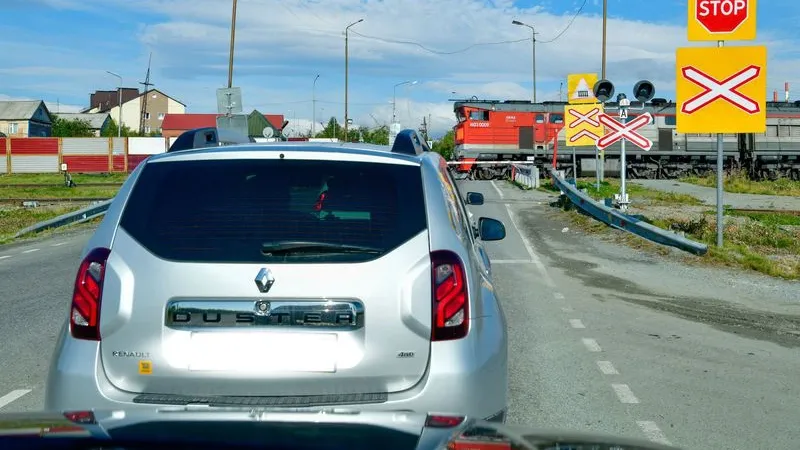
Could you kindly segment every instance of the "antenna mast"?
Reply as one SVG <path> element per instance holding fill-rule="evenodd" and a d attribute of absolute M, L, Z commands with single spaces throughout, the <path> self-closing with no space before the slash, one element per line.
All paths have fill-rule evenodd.
<path fill-rule="evenodd" d="M 144 86 L 144 92 L 142 96 L 142 108 L 140 116 L 139 131 L 139 135 L 144 135 L 145 129 L 145 118 L 147 114 L 147 108 L 149 87 L 154 86 L 150 81 L 150 72 L 152 57 L 152 51 L 150 54 L 146 76 L 145 82 L 140 82 L 138 83 Z"/>

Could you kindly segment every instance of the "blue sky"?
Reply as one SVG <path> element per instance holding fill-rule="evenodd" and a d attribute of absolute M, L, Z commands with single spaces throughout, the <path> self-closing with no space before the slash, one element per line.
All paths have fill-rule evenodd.
<path fill-rule="evenodd" d="M 317 118 L 344 117 L 344 26 L 362 17 L 366 20 L 350 29 L 349 114 L 357 124 L 387 123 L 391 120 L 393 88 L 399 82 L 415 80 L 419 83 L 397 87 L 396 115 L 404 126 L 418 126 L 424 116 L 430 116 L 437 135 L 453 126 L 452 97 L 472 97 L 502 99 L 530 99 L 532 87 L 530 30 L 510 24 L 516 18 L 537 28 L 537 100 L 559 100 L 559 87 L 569 73 L 600 72 L 602 0 L 588 0 L 575 17 L 584 0 L 436 0 L 239 0 L 234 85 L 242 88 L 245 110 L 256 108 L 265 113 L 284 113 L 295 128 L 308 128 L 312 114 L 312 84 L 317 73 Z M 137 86 L 145 77 L 148 54 L 153 53 L 152 81 L 158 89 L 186 104 L 188 112 L 216 113 L 215 89 L 226 86 L 231 0 L 3 0 L 4 11 L 0 18 L 0 42 L 5 50 L 0 70 L 0 99 L 44 99 L 53 110 L 69 111 L 86 106 L 91 91 L 116 88 L 117 79 L 106 74 L 107 69 L 122 74 L 125 86 Z M 686 45 L 686 0 L 609 0 L 607 75 L 626 93 L 637 79 L 646 78 L 655 83 L 659 97 L 674 98 L 674 48 Z M 800 16 L 800 0 L 760 0 L 758 6 L 759 44 L 769 45 L 768 86 L 782 93 L 785 80 L 800 88 L 797 20 Z"/>

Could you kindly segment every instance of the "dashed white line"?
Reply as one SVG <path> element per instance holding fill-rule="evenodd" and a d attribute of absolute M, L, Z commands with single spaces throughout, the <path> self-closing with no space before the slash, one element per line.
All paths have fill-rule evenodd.
<path fill-rule="evenodd" d="M 619 373 L 610 361 L 596 361 L 597 365 L 601 372 L 605 375 L 615 375 L 619 374 Z"/>
<path fill-rule="evenodd" d="M 564 312 L 574 312 L 574 310 L 570 307 L 563 307 L 560 309 Z"/>
<path fill-rule="evenodd" d="M 504 195 L 501 190 L 496 184 L 494 180 L 491 180 L 490 182 L 498 194 L 500 198 L 500 199 L 504 199 Z"/>
<path fill-rule="evenodd" d="M 669 446 L 672 445 L 660 429 L 655 422 L 649 421 L 637 421 L 637 424 L 643 432 L 648 439 L 654 442 Z"/>
<path fill-rule="evenodd" d="M 29 249 L 22 252 L 24 254 L 26 254 L 38 251 L 41 250 L 38 248 L 32 248 L 34 249 Z"/>
<path fill-rule="evenodd" d="M 602 350 L 600 346 L 595 339 L 587 338 L 583 338 L 582 341 L 586 348 L 591 352 L 601 352 Z"/>
<path fill-rule="evenodd" d="M 515 228 L 521 239 L 525 248 L 534 264 L 537 268 L 546 284 L 550 287 L 554 287 L 555 285 L 552 279 L 547 272 L 546 268 L 521 230 L 518 226 L 514 218 L 514 214 L 509 204 L 505 204 L 506 209 L 512 226 Z"/>
<path fill-rule="evenodd" d="M 14 390 L 0 398 L 0 409 L 17 400 L 32 391 L 29 389 L 20 389 L 18 390 Z"/>
<path fill-rule="evenodd" d="M 0 256 L 0 260 L 11 258 L 11 256 L 9 255 L 3 255 L 5 256 Z"/>
<path fill-rule="evenodd" d="M 571 319 L 569 320 L 571 327 L 577 329 L 581 329 L 585 328 L 585 326 L 580 319 Z"/>
<path fill-rule="evenodd" d="M 65 243 L 67 242 L 60 242 L 58 243 L 52 244 L 51 246 L 53 247 L 57 247 L 63 245 L 67 244 Z"/>
<path fill-rule="evenodd" d="M 554 294 L 554 298 L 561 300 L 565 299 L 565 297 L 562 293 L 556 292 Z"/>
<path fill-rule="evenodd" d="M 627 384 L 611 384 L 612 387 L 619 399 L 621 403 L 632 404 L 638 404 L 639 402 L 638 398 L 635 396 L 630 388 Z"/>

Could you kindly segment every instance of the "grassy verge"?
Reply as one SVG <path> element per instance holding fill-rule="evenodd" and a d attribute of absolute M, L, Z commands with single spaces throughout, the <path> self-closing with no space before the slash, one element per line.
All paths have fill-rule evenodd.
<path fill-rule="evenodd" d="M 682 232 L 690 239 L 708 244 L 710 250 L 705 256 L 698 258 L 687 257 L 691 260 L 713 265 L 740 268 L 786 279 L 800 279 L 800 216 L 769 212 L 746 212 L 729 210 L 725 212 L 724 239 L 722 248 L 716 248 L 716 212 L 701 206 L 699 200 L 683 195 L 668 194 L 637 189 L 629 191 L 636 205 L 629 213 L 642 215 L 645 220 L 660 228 Z M 636 248 L 666 255 L 674 252 L 666 248 L 637 237 L 629 233 L 617 232 L 604 224 L 576 211 L 564 212 L 571 222 L 584 231 L 607 234 L 616 240 Z M 601 185 L 599 192 L 594 188 L 594 182 L 578 181 L 578 188 L 586 188 L 589 194 L 596 199 L 610 197 L 616 190 L 613 184 Z M 552 182 L 542 183 L 542 190 L 554 191 Z"/>
<path fill-rule="evenodd" d="M 725 192 L 767 195 L 800 196 L 800 181 L 794 181 L 787 179 L 781 179 L 773 181 L 753 181 L 748 178 L 744 172 L 739 172 L 726 177 L 723 183 Z M 680 181 L 706 187 L 716 187 L 716 175 L 712 174 L 704 177 L 691 177 L 681 178 Z"/>
<path fill-rule="evenodd" d="M 36 223 L 54 218 L 60 215 L 70 212 L 88 205 L 88 204 L 77 204 L 59 205 L 31 208 L 14 207 L 6 208 L 0 207 L 0 244 L 5 244 L 14 240 L 14 236 L 21 230 Z M 52 233 L 55 230 L 47 230 L 38 234 L 39 236 Z"/>
<path fill-rule="evenodd" d="M 647 204 L 654 205 L 702 205 L 703 203 L 698 199 L 689 195 L 658 191 L 634 184 L 628 184 L 626 188 L 629 197 L 631 201 L 646 200 Z M 596 200 L 601 200 L 605 198 L 612 198 L 614 194 L 619 192 L 620 184 L 618 180 L 606 180 L 601 183 L 598 190 L 594 180 L 579 178 L 576 183 L 577 189 L 586 189 L 588 195 Z M 558 192 L 551 179 L 541 180 L 541 187 L 538 189 L 548 192 Z"/>
<path fill-rule="evenodd" d="M 122 183 L 128 174 L 114 174 L 73 174 L 73 180 L 78 186 L 69 188 L 65 186 L 63 175 L 59 174 L 24 174 L 0 175 L 0 200 L 7 199 L 57 199 L 78 198 L 105 199 L 114 197 L 120 186 L 97 186 L 98 183 Z M 26 185 L 40 184 L 44 186 L 31 187 Z"/>

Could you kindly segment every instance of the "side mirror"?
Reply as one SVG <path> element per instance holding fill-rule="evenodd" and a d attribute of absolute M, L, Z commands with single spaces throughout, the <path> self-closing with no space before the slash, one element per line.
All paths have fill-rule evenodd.
<path fill-rule="evenodd" d="M 483 205 L 484 203 L 484 197 L 481 193 L 473 192 L 468 192 L 467 194 L 466 203 L 472 205 Z"/>
<path fill-rule="evenodd" d="M 504 239 L 506 236 L 506 230 L 504 224 L 498 220 L 490 218 L 481 217 L 478 222 L 479 236 L 482 241 L 495 241 Z"/>

